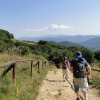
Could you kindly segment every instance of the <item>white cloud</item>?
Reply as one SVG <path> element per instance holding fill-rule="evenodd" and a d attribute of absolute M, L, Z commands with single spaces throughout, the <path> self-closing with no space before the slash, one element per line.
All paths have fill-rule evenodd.
<path fill-rule="evenodd" d="M 74 27 L 70 27 L 65 25 L 61 25 L 51 24 L 51 26 L 50 27 L 46 27 L 41 29 L 29 30 L 26 31 L 34 31 L 32 32 L 39 31 L 50 30 L 54 30 L 65 29 L 69 29 Z"/>
<path fill-rule="evenodd" d="M 53 24 L 51 24 L 51 29 L 69 29 L 74 27 L 70 27 L 65 25 L 58 25 L 60 26 Z"/>

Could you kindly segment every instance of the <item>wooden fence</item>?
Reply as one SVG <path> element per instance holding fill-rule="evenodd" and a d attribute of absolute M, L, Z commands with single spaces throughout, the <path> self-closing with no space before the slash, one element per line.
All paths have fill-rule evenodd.
<path fill-rule="evenodd" d="M 90 69 L 93 71 L 100 72 L 100 70 L 92 68 Z M 87 76 L 88 83 L 90 83 L 90 80 Z"/>
<path fill-rule="evenodd" d="M 31 62 L 30 68 L 31 67 L 30 75 L 32 79 L 33 67 L 37 65 L 38 67 L 38 73 L 40 70 L 40 62 L 42 61 L 42 69 L 47 66 L 47 62 L 48 62 L 48 66 L 52 65 L 50 64 L 55 64 L 51 61 L 40 60 L 32 59 L 28 59 L 30 60 L 21 60 L 11 61 L 6 63 L 0 64 L 0 68 L 4 68 L 7 67 L 7 68 L 4 72 L 0 74 L 0 79 L 4 76 L 12 69 L 13 69 L 13 75 L 12 73 L 13 78 L 12 76 L 13 80 L 13 83 L 16 84 L 16 68 L 17 68 L 16 64 L 20 62 L 24 62 L 29 61 Z M 100 72 L 100 70 L 92 68 L 91 70 L 95 71 Z M 88 81 L 89 83 L 89 79 L 88 77 Z M 34 63 L 35 60 L 36 63 Z"/>
<path fill-rule="evenodd" d="M 16 68 L 17 68 L 16 64 L 20 62 L 24 62 L 29 61 L 31 62 L 30 68 L 31 67 L 30 75 L 32 79 L 33 67 L 34 66 L 36 66 L 37 64 L 38 68 L 38 73 L 40 70 L 40 62 L 42 62 L 42 69 L 47 66 L 47 62 L 49 67 L 50 66 L 52 65 L 50 64 L 55 64 L 51 61 L 39 60 L 31 59 L 29 60 L 21 60 L 11 61 L 6 63 L 0 64 L 0 68 L 5 68 L 6 67 L 8 68 L 4 71 L 2 71 L 4 72 L 0 74 L 0 79 L 4 76 L 12 69 L 13 69 L 13 75 L 12 73 L 13 78 L 12 76 L 13 80 L 13 83 L 16 84 Z M 35 62 L 35 63 L 34 64 L 34 62 Z"/>
<path fill-rule="evenodd" d="M 100 70 L 92 68 L 91 70 L 95 71 L 100 72 Z"/>

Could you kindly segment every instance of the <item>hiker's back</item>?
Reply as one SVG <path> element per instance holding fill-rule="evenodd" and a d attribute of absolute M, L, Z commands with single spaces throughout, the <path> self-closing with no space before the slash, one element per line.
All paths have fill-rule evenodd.
<path fill-rule="evenodd" d="M 79 51 L 77 51 L 75 56 L 75 60 L 74 58 L 71 62 L 70 70 L 73 74 L 74 75 L 73 80 L 74 87 L 77 98 L 76 100 L 80 100 L 80 96 L 79 92 L 80 88 L 84 94 L 84 99 L 87 100 L 88 100 L 87 94 L 88 92 L 88 83 L 87 78 L 85 74 L 85 69 L 87 69 L 87 72 L 90 73 L 91 69 L 87 61 L 83 58 L 82 57 L 82 53 Z"/>
<path fill-rule="evenodd" d="M 75 78 L 85 78 L 86 77 L 85 74 L 85 64 L 83 59 L 82 58 L 80 59 L 75 59 L 74 62 L 74 74 Z"/>
<path fill-rule="evenodd" d="M 67 60 L 63 60 L 62 63 L 62 69 L 67 69 L 68 67 L 68 65 L 69 61 Z"/>
<path fill-rule="evenodd" d="M 68 75 L 69 69 L 70 68 L 69 61 L 66 56 L 65 56 L 62 61 L 61 64 L 62 62 L 62 70 L 64 82 L 65 82 L 66 79 L 68 79 Z"/>

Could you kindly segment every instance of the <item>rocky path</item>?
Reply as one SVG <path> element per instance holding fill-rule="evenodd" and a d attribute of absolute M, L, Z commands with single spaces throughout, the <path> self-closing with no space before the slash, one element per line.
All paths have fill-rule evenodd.
<path fill-rule="evenodd" d="M 69 71 L 69 79 L 64 82 L 62 76 L 62 70 L 60 69 L 56 69 L 53 71 L 49 71 L 47 75 L 44 79 L 39 91 L 39 93 L 36 99 L 37 100 L 75 100 L 76 98 L 76 96 L 74 92 L 72 80 L 72 75 Z M 88 94 L 89 100 L 100 100 L 100 90 L 94 88 L 93 86 L 89 85 L 89 90 Z M 82 98 L 84 98 L 82 93 L 81 92 L 80 90 L 81 100 L 85 100 Z"/>

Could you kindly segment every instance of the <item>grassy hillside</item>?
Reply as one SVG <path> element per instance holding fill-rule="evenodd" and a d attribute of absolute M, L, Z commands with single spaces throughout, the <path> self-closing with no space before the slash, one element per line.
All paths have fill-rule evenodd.
<path fill-rule="evenodd" d="M 33 79 L 31 79 L 30 74 L 30 64 L 32 63 L 28 62 L 19 63 L 15 66 L 17 66 L 17 84 L 15 85 L 13 84 L 12 79 L 12 71 L 9 71 L 6 76 L 1 79 L 0 86 L 0 99 L 3 100 L 34 100 L 38 93 L 38 89 L 41 85 L 42 81 L 46 74 L 47 74 L 48 70 L 52 70 L 52 68 L 60 67 L 59 66 L 59 64 L 63 58 L 63 56 L 67 56 L 69 60 L 70 61 L 74 56 L 74 55 L 76 52 L 78 50 L 82 52 L 84 57 L 86 58 L 89 63 L 91 63 L 95 61 L 96 60 L 94 57 L 94 52 L 91 51 L 86 48 L 82 47 L 78 47 L 74 46 L 67 47 L 49 42 L 47 41 L 39 41 L 38 43 L 27 41 L 22 41 L 14 39 L 14 37 L 9 33 L 5 31 L 1 32 L 2 36 L 0 35 L 1 40 L 0 41 L 1 44 L 0 49 L 0 62 L 1 64 L 9 61 L 16 60 L 32 59 L 49 60 L 55 62 L 56 66 L 49 67 L 45 67 L 45 69 L 40 71 L 40 74 L 37 70 L 37 66 L 32 70 L 34 70 L 33 75 Z M 0 68 L 0 75 L 3 71 L 7 68 Z M 70 44 L 69 41 L 68 43 Z M 95 81 L 96 84 L 96 79 Z M 97 78 L 93 78 L 95 79 Z M 97 62 L 96 63 L 97 65 Z"/>
<path fill-rule="evenodd" d="M 99 88 L 100 90 L 100 71 L 93 71 L 92 69 L 91 74 L 91 83 L 95 85 L 95 87 Z M 100 70 L 100 62 L 96 62 L 91 64 L 92 68 L 99 70 Z"/>
<path fill-rule="evenodd" d="M 48 67 L 50 66 L 45 67 L 42 71 L 42 68 L 39 73 L 38 71 L 38 67 L 36 66 L 32 68 L 34 68 L 33 71 L 33 77 L 31 80 L 30 73 L 30 64 L 32 63 L 28 62 L 20 62 L 22 63 L 17 63 L 16 67 L 17 71 L 16 78 L 16 85 L 13 84 L 12 75 L 12 70 L 7 73 L 6 76 L 3 77 L 0 82 L 0 99 L 3 100 L 35 100 L 36 97 L 38 93 L 38 89 L 41 85 L 43 79 L 46 75 L 48 71 L 48 70 L 52 70 L 52 69 L 57 67 L 52 66 Z M 35 59 L 40 58 L 38 59 L 43 59 L 38 56 L 34 55 L 21 57 L 22 56 L 13 55 L 3 54 L 1 55 L 0 56 L 0 62 L 2 63 L 14 60 L 18 60 L 33 59 L 33 58 Z M 1 73 L 5 70 L 6 70 L 7 67 L 3 68 L 0 68 L 0 73 Z M 41 62 L 40 64 L 42 64 Z M 35 65 L 35 62 L 34 63 Z"/>
<path fill-rule="evenodd" d="M 69 41 L 65 42 L 65 41 L 60 43 L 61 44 L 56 44 L 46 41 L 42 40 L 37 43 L 36 43 L 32 41 L 22 41 L 14 39 L 13 35 L 8 32 L 4 30 L 2 30 L 0 34 L 1 34 L 0 38 L 2 39 L 0 43 L 2 44 L 0 48 L 0 53 L 5 53 L 5 52 L 10 54 L 14 54 L 22 56 L 27 55 L 33 54 L 38 55 L 40 55 L 44 57 L 49 60 L 51 60 L 57 64 L 59 64 L 65 55 L 66 56 L 70 59 L 68 60 L 71 60 L 76 52 L 78 50 L 82 52 L 84 57 L 91 63 L 93 60 L 94 56 L 93 52 L 89 50 L 86 48 L 79 46 L 81 45 L 70 43 L 72 42 L 67 42 Z M 64 46 L 66 45 L 69 47 Z M 90 58 L 91 56 L 91 60 Z"/>

